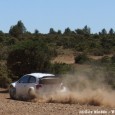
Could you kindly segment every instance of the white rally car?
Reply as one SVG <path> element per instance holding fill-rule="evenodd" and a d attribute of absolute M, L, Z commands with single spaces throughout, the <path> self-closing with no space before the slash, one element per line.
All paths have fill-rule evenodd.
<path fill-rule="evenodd" d="M 66 89 L 61 82 L 60 79 L 53 74 L 39 73 L 30 73 L 32 74 L 27 74 L 23 76 L 17 81 L 13 83 L 10 84 L 9 92 L 10 96 L 10 98 L 15 99 L 17 99 L 21 97 L 22 98 L 35 98 L 37 96 L 46 95 L 57 92 L 57 91 L 64 92 Z"/>

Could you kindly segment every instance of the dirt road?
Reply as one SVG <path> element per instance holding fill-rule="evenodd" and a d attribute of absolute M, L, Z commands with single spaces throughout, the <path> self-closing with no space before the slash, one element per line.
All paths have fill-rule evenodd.
<path fill-rule="evenodd" d="M 40 102 L 34 101 L 36 102 L 32 101 L 34 102 L 19 101 L 10 99 L 8 94 L 5 89 L 0 89 L 0 115 L 115 115 L 115 108 L 108 107 L 96 106 L 83 105 L 77 104 L 69 104 L 53 103 Z"/>

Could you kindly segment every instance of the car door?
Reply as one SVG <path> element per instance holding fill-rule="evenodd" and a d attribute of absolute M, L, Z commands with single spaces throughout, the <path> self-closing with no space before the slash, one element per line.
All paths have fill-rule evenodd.
<path fill-rule="evenodd" d="M 18 96 L 26 95 L 26 92 L 25 92 L 27 84 L 28 84 L 29 78 L 31 76 L 28 75 L 24 75 L 26 76 L 21 77 L 17 83 L 16 86 L 16 92 Z"/>
<path fill-rule="evenodd" d="M 30 76 L 27 84 L 26 84 L 24 92 L 25 92 L 27 95 L 30 88 L 34 88 L 35 91 L 36 87 L 36 77 L 32 76 Z"/>

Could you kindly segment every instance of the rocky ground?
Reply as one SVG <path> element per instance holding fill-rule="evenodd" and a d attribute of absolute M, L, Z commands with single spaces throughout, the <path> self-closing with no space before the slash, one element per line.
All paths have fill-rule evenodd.
<path fill-rule="evenodd" d="M 8 94 L 6 90 L 4 89 L 0 89 L 0 115 L 115 115 L 115 108 L 100 106 L 80 105 L 82 104 L 68 104 L 54 103 L 50 103 L 34 101 L 29 102 L 25 101 L 21 101 L 15 100 L 10 99 Z"/>

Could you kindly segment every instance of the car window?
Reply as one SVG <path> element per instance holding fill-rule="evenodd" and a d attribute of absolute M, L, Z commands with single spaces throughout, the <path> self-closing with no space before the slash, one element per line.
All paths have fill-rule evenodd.
<path fill-rule="evenodd" d="M 36 82 L 36 78 L 32 76 L 31 76 L 29 80 L 29 83 L 35 83 Z"/>
<path fill-rule="evenodd" d="M 62 81 L 60 79 L 52 78 L 42 78 L 44 79 L 40 79 L 39 82 L 41 84 L 58 84 Z"/>
<path fill-rule="evenodd" d="M 19 83 L 28 83 L 29 77 L 31 76 L 26 75 L 24 76 L 21 78 L 20 77 Z"/>

